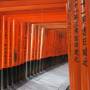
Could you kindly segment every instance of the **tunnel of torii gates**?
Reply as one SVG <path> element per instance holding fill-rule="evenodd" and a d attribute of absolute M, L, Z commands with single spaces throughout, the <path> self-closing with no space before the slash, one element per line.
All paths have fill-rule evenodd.
<path fill-rule="evenodd" d="M 0 20 L 2 19 L 6 19 L 9 21 L 7 22 L 8 24 L 14 20 L 17 23 L 21 24 L 26 23 L 35 24 L 40 23 L 38 24 L 51 23 L 59 23 L 59 28 L 66 28 L 66 22 L 67 18 L 66 13 L 66 0 L 0 0 Z"/>
<path fill-rule="evenodd" d="M 78 5 L 76 5 L 77 1 L 77 0 L 70 0 L 71 3 L 67 3 L 71 5 L 70 6 L 69 8 L 67 4 L 66 6 L 67 0 L 0 0 L 0 21 L 8 20 L 6 21 L 9 21 L 5 23 L 11 24 L 10 23 L 10 22 L 15 21 L 17 23 L 21 24 L 26 23 L 35 24 L 39 23 L 38 24 L 51 23 L 59 23 L 59 28 L 66 28 L 66 32 L 67 32 L 69 37 L 67 37 L 68 41 L 67 40 L 68 48 L 68 55 L 70 55 L 69 58 L 69 63 L 71 66 L 69 65 L 69 71 L 70 77 L 71 89 L 76 90 L 81 90 L 81 89 L 85 90 L 89 90 L 90 88 L 89 85 L 90 87 L 89 81 L 90 81 L 89 77 L 90 73 L 90 65 L 88 65 L 90 62 L 89 57 L 90 59 L 90 48 L 89 50 L 90 44 L 89 40 L 90 36 L 89 34 L 90 22 L 90 10 L 89 8 L 90 0 L 83 0 L 78 0 L 79 5 L 79 7 L 82 7 L 82 11 L 85 7 L 86 13 L 84 11 L 81 15 L 81 8 L 78 8 Z M 72 22 L 73 20 L 78 21 L 79 21 L 77 17 L 76 19 L 76 16 L 82 17 L 80 20 L 81 21 L 83 21 L 83 23 L 79 23 L 80 25 L 79 29 L 83 28 L 81 27 L 83 24 L 84 35 L 82 35 L 82 30 L 78 30 L 81 32 L 79 32 L 81 36 L 79 36 L 79 37 L 84 39 L 85 43 L 85 45 L 83 45 L 83 43 L 81 39 L 80 40 L 80 46 L 81 44 L 80 51 L 78 47 L 78 45 L 75 50 L 71 50 L 73 49 L 74 45 L 73 43 L 75 43 L 75 45 L 78 41 L 77 39 L 77 42 L 71 42 L 76 38 L 73 36 L 74 32 L 76 36 L 78 34 L 72 30 L 71 31 L 72 25 L 74 23 L 76 26 L 74 28 L 76 27 L 76 31 L 77 29 L 77 24 L 74 22 Z M 74 51 L 77 49 L 77 47 L 80 52 L 80 56 L 77 57 L 83 58 L 81 57 L 83 54 L 81 52 L 83 48 L 88 48 L 88 58 L 85 50 L 85 53 L 82 61 L 76 58 L 74 62 L 73 63 L 72 58 L 74 58 L 73 51 Z M 73 19 L 73 15 L 76 14 L 78 15 L 75 15 L 75 19 Z M 77 14 L 77 10 L 80 10 L 79 14 Z M 73 13 L 73 9 L 75 9 L 75 13 Z M 67 28 L 66 22 L 68 25 L 68 27 Z M 82 1 L 82 5 L 80 2 Z M 70 10 L 70 13 L 66 13 L 69 12 Z M 84 1 L 85 1 L 87 2 L 85 3 Z M 69 19 L 67 18 L 68 16 L 69 18 Z M 74 4 L 75 6 L 73 6 Z M 72 14 L 72 18 L 71 16 Z M 86 33 L 87 31 L 87 35 Z M 72 36 L 71 34 L 72 32 Z M 89 76 L 88 74 L 89 72 Z M 82 80 L 82 84 L 81 82 Z M 87 89 L 88 87 L 89 89 Z M 83 14 L 83 17 L 82 16 Z M 68 28 L 68 31 L 67 29 Z M 72 54 L 71 52 L 72 51 Z M 78 62 L 80 63 L 77 63 Z M 80 68 L 81 67 L 83 68 Z M 72 72 L 73 71 L 75 72 Z"/>
<path fill-rule="evenodd" d="M 23 23 L 38 24 L 42 24 L 42 25 L 46 23 L 59 23 L 59 26 L 60 27 L 57 27 L 58 25 L 55 26 L 58 28 L 61 28 L 65 30 L 66 26 L 66 22 L 67 18 L 66 13 L 66 0 L 0 0 L 0 19 L 1 21 L 6 20 L 8 21 L 6 22 L 9 26 L 10 22 L 12 23 L 13 20 L 15 22 L 22 25 Z"/>
<path fill-rule="evenodd" d="M 66 25 L 67 16 L 66 13 L 66 0 L 0 0 L 0 20 L 2 21 L 7 20 L 7 22 L 6 22 L 8 25 L 14 21 L 16 23 L 20 24 L 22 27 L 22 24 L 26 23 L 35 24 L 40 24 L 44 25 L 42 24 L 53 23 L 59 23 L 59 25 L 56 25 L 56 26 L 53 24 L 51 27 L 54 25 L 56 28 L 61 28 L 60 30 L 64 28 L 65 31 Z M 57 27 L 58 26 L 60 27 Z"/>

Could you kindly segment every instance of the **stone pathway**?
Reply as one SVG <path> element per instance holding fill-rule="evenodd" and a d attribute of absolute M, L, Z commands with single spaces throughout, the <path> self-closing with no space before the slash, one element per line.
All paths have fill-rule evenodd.
<path fill-rule="evenodd" d="M 47 72 L 45 72 L 45 73 L 38 76 L 29 81 L 22 86 L 17 89 L 18 90 L 66 90 L 67 86 L 68 88 L 69 82 L 68 68 L 68 64 L 66 63 L 64 64 L 59 66 Z"/>

